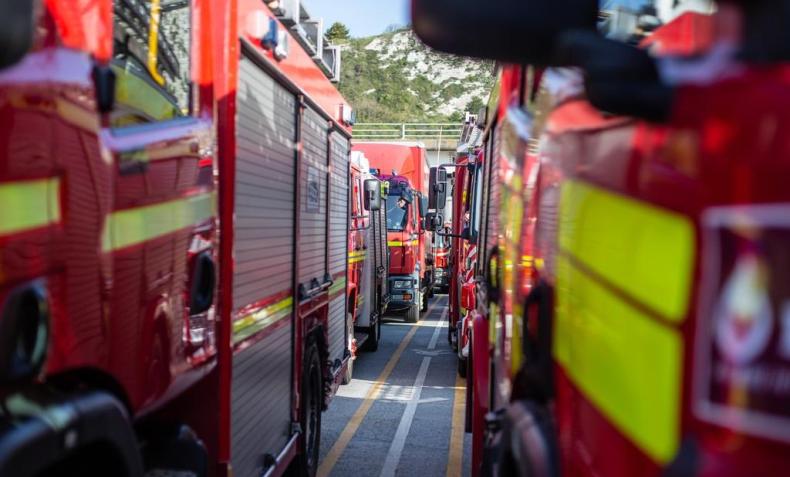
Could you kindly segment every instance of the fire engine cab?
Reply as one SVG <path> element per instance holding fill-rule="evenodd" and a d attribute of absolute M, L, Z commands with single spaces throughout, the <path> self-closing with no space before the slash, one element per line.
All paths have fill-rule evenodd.
<path fill-rule="evenodd" d="M 424 219 L 427 214 L 427 193 L 428 173 L 427 160 L 424 145 L 415 143 L 382 143 L 354 142 L 354 150 L 363 152 L 380 179 L 388 184 L 387 213 L 388 242 L 390 258 L 389 283 L 390 301 L 388 309 L 394 312 L 404 312 L 407 322 L 417 322 L 421 311 L 427 310 L 427 302 L 432 290 L 433 279 L 432 270 L 433 262 L 426 257 L 430 250 L 430 239 L 424 228 Z"/>

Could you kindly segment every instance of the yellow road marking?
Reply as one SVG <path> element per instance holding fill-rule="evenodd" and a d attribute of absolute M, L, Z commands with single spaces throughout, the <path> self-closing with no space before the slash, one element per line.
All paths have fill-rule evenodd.
<path fill-rule="evenodd" d="M 462 475 L 463 446 L 464 438 L 466 395 L 465 380 L 456 374 L 455 393 L 452 411 L 452 420 L 449 451 L 446 475 L 448 477 L 456 477 Z"/>
<path fill-rule="evenodd" d="M 375 401 L 379 396 L 383 387 L 399 360 L 404 350 L 407 348 L 419 327 L 414 326 L 406 335 L 382 371 L 366 394 L 362 403 L 347 424 L 319 467 L 317 474 L 318 477 L 327 477 L 329 475 L 357 431 Z M 434 302 L 427 311 L 425 317 L 430 316 L 436 303 L 439 302 Z"/>

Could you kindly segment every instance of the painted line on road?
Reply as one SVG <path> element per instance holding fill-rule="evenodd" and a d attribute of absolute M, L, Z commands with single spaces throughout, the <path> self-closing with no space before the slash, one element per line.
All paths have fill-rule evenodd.
<path fill-rule="evenodd" d="M 420 401 L 421 394 L 427 373 L 432 357 L 424 357 L 423 359 L 413 386 L 414 391 L 410 400 L 407 404 L 398 426 L 396 433 L 390 446 L 379 477 L 394 477 L 402 455 L 410 429 L 412 425 L 416 411 Z M 435 324 L 435 329 L 428 346 L 428 350 L 435 349 L 443 323 L 447 314 L 447 308 L 445 307 L 442 314 L 439 319 Z"/>
<path fill-rule="evenodd" d="M 465 429 L 465 417 L 466 397 L 465 380 L 456 373 L 455 394 L 452 411 L 452 420 L 446 477 L 457 477 L 462 475 L 463 455 L 463 446 Z M 471 373 L 471 370 L 466 371 Z"/>
<path fill-rule="evenodd" d="M 399 360 L 403 352 L 410 343 L 419 328 L 415 326 L 405 336 L 366 395 L 362 403 L 347 424 L 319 467 L 317 474 L 318 477 L 327 477 L 331 472 L 357 431 L 375 401 L 379 396 L 383 387 Z M 439 301 L 435 301 L 427 310 L 426 317 L 432 313 L 434 307 Z"/>

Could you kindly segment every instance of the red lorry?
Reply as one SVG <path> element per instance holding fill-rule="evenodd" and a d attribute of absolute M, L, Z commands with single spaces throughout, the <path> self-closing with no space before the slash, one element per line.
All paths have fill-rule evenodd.
<path fill-rule="evenodd" d="M 279 475 L 288 467 L 305 476 L 316 473 L 321 414 L 339 384 L 350 360 L 346 292 L 349 174 L 350 108 L 303 46 L 304 39 L 290 33 L 267 6 L 255 0 L 48 0 L 41 2 L 6 2 L 0 9 L 4 61 L 0 75 L 0 99 L 3 151 L 0 155 L 0 382 L 0 475 L 141 475 L 145 470 L 187 471 L 194 475 Z"/>
<path fill-rule="evenodd" d="M 376 351 L 381 337 L 381 323 L 389 302 L 388 281 L 389 259 L 387 242 L 386 191 L 384 184 L 371 174 L 368 159 L 360 152 L 352 152 L 350 157 L 351 171 L 351 216 L 348 237 L 348 280 L 347 293 L 349 326 L 353 327 L 352 333 L 353 339 L 349 342 L 352 358 L 356 360 L 358 349 Z M 352 373 L 353 360 L 349 364 L 344 383 L 350 382 Z"/>
<path fill-rule="evenodd" d="M 681 16 L 655 31 L 642 45 L 655 45 L 655 52 L 694 53 L 693 59 L 658 58 L 594 32 L 600 17 L 597 2 L 487 2 L 413 1 L 415 29 L 428 44 L 452 52 L 536 65 L 502 67 L 487 122 L 482 175 L 485 189 L 475 207 L 482 215 L 477 243 L 481 251 L 472 332 L 473 475 L 529 475 L 686 476 L 783 475 L 788 453 L 786 376 L 790 367 L 784 345 L 786 323 L 788 223 L 784 218 L 790 198 L 781 178 L 789 174 L 788 160 L 787 10 L 784 2 L 718 2 L 717 14 L 709 18 Z M 472 24 L 487 42 L 470 41 L 464 33 Z M 643 35 L 656 20 L 641 17 L 637 23 Z M 670 42 L 689 39 L 703 50 Z M 695 35 L 713 33 L 713 42 Z M 556 66 L 577 64 L 581 70 Z"/>
<path fill-rule="evenodd" d="M 387 214 L 389 257 L 389 285 L 390 299 L 388 310 L 394 312 L 405 312 L 406 320 L 414 323 L 419 319 L 420 311 L 425 311 L 433 285 L 432 264 L 427 255 L 430 249 L 430 239 L 424 228 L 424 219 L 427 214 L 428 165 L 424 146 L 419 143 L 395 143 L 355 142 L 353 149 L 365 154 L 380 180 L 388 183 Z"/>

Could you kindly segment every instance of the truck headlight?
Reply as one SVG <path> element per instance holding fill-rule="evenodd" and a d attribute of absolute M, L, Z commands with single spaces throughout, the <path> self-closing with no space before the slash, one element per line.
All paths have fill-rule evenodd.
<path fill-rule="evenodd" d="M 395 280 L 393 283 L 393 288 L 396 289 L 410 289 L 411 287 L 412 281 L 410 280 Z"/>

